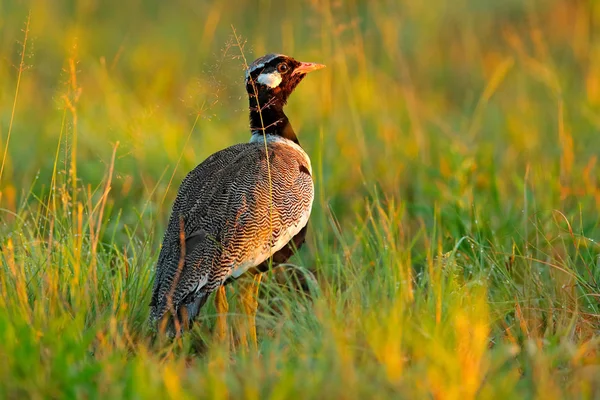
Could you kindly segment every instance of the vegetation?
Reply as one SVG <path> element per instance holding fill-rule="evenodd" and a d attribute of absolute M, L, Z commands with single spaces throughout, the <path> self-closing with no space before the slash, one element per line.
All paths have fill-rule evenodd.
<path fill-rule="evenodd" d="M 7 398 L 463 398 L 600 398 L 600 6 L 594 1 L 527 0 L 397 1 L 239 1 L 235 3 L 198 1 L 0 1 L 0 397 Z M 215 310 L 210 300 L 191 334 L 173 343 L 158 343 L 146 324 L 154 265 L 172 201 L 184 174 L 214 151 L 249 139 L 242 53 L 250 60 L 267 52 L 278 52 L 329 66 L 305 80 L 291 98 L 287 113 L 313 162 L 317 193 L 306 247 L 291 261 L 310 287 L 309 296 L 298 292 L 292 278 L 284 282 L 271 272 L 264 276 L 260 298 L 258 351 L 244 349 L 237 339 L 236 284 L 229 287 L 231 340 L 224 344 L 214 338 Z"/>

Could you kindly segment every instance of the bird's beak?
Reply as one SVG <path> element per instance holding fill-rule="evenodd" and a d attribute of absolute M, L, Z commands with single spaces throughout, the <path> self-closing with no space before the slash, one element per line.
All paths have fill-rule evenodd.
<path fill-rule="evenodd" d="M 324 68 L 325 68 L 325 64 L 312 63 L 302 62 L 299 66 L 295 68 L 292 74 L 292 75 L 299 74 L 306 74 L 310 72 Z"/>

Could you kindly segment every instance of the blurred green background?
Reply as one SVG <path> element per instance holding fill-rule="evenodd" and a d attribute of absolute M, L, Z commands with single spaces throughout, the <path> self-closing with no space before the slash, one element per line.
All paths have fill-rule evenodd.
<path fill-rule="evenodd" d="M 24 198 L 37 173 L 36 193 L 49 182 L 62 129 L 61 153 L 70 146 L 72 119 L 68 112 L 64 124 L 65 97 L 80 89 L 77 104 L 77 138 L 78 178 L 96 186 L 104 175 L 114 144 L 119 141 L 113 194 L 110 201 L 131 211 L 150 199 L 162 199 L 176 160 L 183 154 L 176 181 L 214 150 L 248 139 L 242 60 L 232 38 L 232 25 L 244 41 L 247 62 L 267 52 L 282 52 L 303 60 L 327 63 L 328 69 L 305 81 L 290 103 L 288 113 L 310 155 L 322 158 L 323 174 L 318 177 L 326 195 L 342 212 L 361 202 L 365 190 L 377 184 L 386 192 L 411 197 L 412 203 L 430 205 L 437 200 L 469 200 L 473 191 L 503 196 L 498 206 L 506 211 L 516 204 L 507 197 L 521 190 L 527 165 L 536 178 L 531 181 L 549 193 L 547 207 L 558 207 L 578 191 L 597 198 L 597 165 L 600 88 L 597 75 L 599 54 L 595 29 L 599 11 L 594 2 L 497 2 L 480 0 L 415 4 L 411 2 L 243 2 L 233 5 L 205 2 L 78 1 L 74 2 L 3 2 L 0 49 L 3 61 L 0 68 L 3 146 L 6 142 L 26 18 L 31 10 L 30 37 L 2 184 L 16 190 L 13 210 Z M 69 60 L 75 61 L 76 84 L 71 86 Z M 441 191 L 450 198 L 436 198 Z"/>
<path fill-rule="evenodd" d="M 402 394 L 437 398 L 557 395 L 600 396 L 597 370 L 600 259 L 600 2 L 583 0 L 296 1 L 93 1 L 0 0 L 0 239 L 5 314 L 0 320 L 0 354 L 12 362 L 0 368 L 0 379 L 8 383 L 5 395 L 94 397 L 109 394 L 130 397 L 196 395 L 203 386 L 207 397 L 253 397 L 240 375 L 260 367 L 266 375 L 254 378 L 256 393 L 284 399 L 299 391 L 312 398 Z M 313 163 L 317 192 L 307 245 L 295 262 L 316 273 L 323 296 L 298 311 L 293 294 L 284 295 L 292 327 L 280 333 L 265 310 L 261 359 L 234 352 L 237 365 L 215 350 L 200 367 L 189 369 L 187 348 L 155 354 L 147 342 L 144 325 L 154 262 L 176 189 L 187 172 L 215 151 L 249 139 L 246 95 L 243 83 L 244 64 L 270 51 L 328 65 L 326 69 L 306 78 L 291 97 L 286 112 Z M 78 373 L 61 375 L 55 360 L 82 359 Z M 482 335 L 463 346 L 459 340 L 480 322 Z M 18 337 L 31 339 L 31 360 L 21 355 Z M 317 360 L 332 342 L 341 349 L 330 354 L 333 365 Z M 144 394 L 142 383 L 162 375 L 165 381 Z M 20 375 L 28 361 L 39 364 L 28 378 Z M 70 339 L 45 341 L 40 337 L 67 337 L 65 326 L 73 323 Z M 54 355 L 40 362 L 35 355 L 45 349 Z M 272 375 L 288 379 L 279 392 Z M 382 315 L 372 316 L 369 304 L 379 304 Z M 100 381 L 113 384 L 115 392 L 101 390 Z M 87 351 L 106 344 L 105 355 Z M 214 364 L 229 366 L 211 376 Z M 314 355 L 316 366 L 301 361 Z M 213 343 L 203 336 L 190 342 Z M 302 336 L 318 332 L 318 341 Z"/>

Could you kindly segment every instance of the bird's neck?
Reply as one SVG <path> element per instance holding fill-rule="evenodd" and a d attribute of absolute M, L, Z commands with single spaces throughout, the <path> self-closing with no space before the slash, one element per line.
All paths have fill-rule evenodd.
<path fill-rule="evenodd" d="M 283 105 L 277 102 L 272 102 L 266 101 L 259 106 L 257 104 L 256 97 L 250 96 L 250 127 L 253 137 L 256 135 L 274 135 L 283 137 L 299 144 L 297 137 L 288 119 L 283 110 Z"/>

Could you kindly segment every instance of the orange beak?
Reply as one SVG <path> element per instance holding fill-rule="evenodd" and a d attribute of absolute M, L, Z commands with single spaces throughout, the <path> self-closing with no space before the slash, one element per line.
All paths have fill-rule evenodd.
<path fill-rule="evenodd" d="M 306 74 L 310 72 L 325 68 L 325 64 L 312 63 L 302 62 L 298 67 L 294 69 L 292 75 L 299 74 Z"/>

